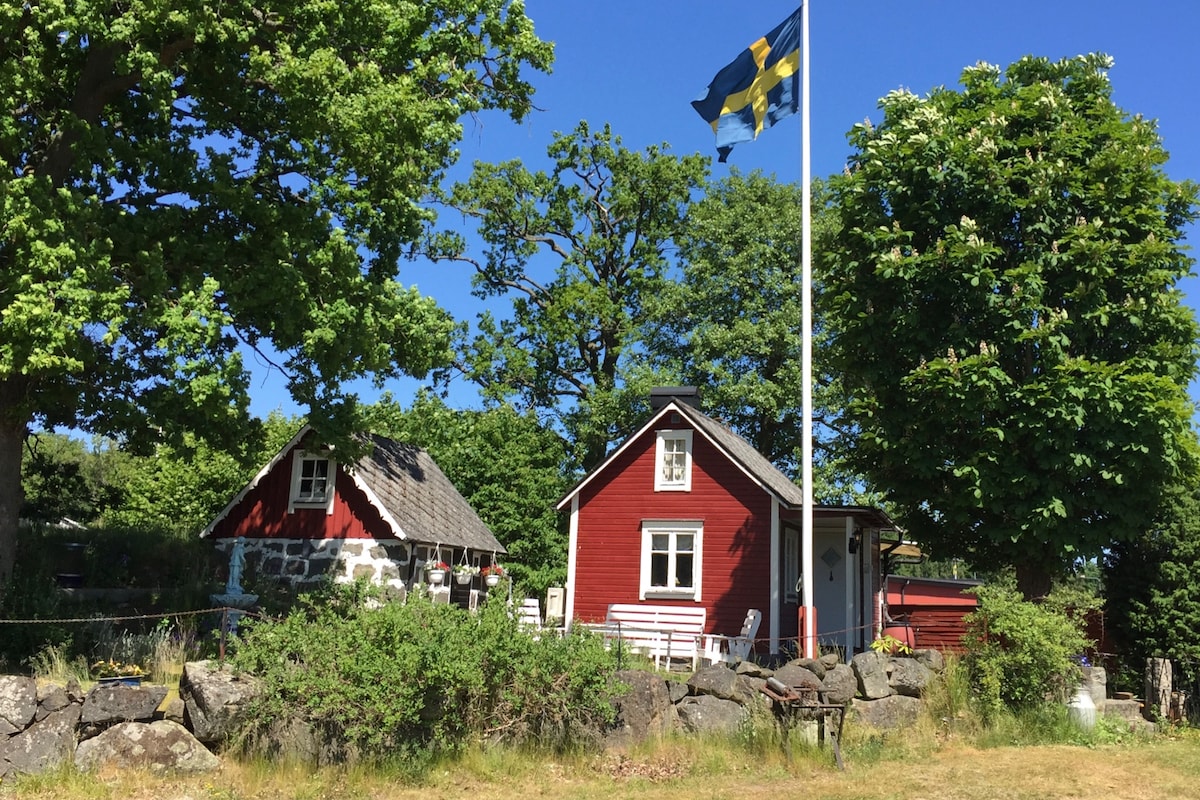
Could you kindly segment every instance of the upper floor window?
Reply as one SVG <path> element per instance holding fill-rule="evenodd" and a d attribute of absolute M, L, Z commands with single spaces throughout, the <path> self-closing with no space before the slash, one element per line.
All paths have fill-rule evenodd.
<path fill-rule="evenodd" d="M 692 430 L 665 430 L 656 432 L 655 491 L 691 491 L 692 442 Z"/>
<path fill-rule="evenodd" d="M 335 473 L 333 461 L 327 455 L 296 451 L 293 463 L 292 488 L 289 505 L 289 512 L 298 507 L 319 507 L 331 512 Z"/>

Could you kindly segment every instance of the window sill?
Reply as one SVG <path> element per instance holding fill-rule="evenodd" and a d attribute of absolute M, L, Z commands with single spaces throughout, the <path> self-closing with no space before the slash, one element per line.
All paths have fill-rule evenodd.
<path fill-rule="evenodd" d="M 693 589 L 679 590 L 672 590 L 660 588 L 649 588 L 644 591 L 644 597 L 647 599 L 666 599 L 695 600 L 697 595 L 697 591 Z"/>

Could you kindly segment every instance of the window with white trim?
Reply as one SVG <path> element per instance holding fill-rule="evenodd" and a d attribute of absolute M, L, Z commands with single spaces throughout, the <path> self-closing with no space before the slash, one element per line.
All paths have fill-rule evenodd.
<path fill-rule="evenodd" d="M 701 596 L 702 523 L 697 521 L 644 521 L 642 528 L 641 571 L 641 585 L 640 598 L 674 598 L 699 600 Z"/>
<path fill-rule="evenodd" d="M 655 491 L 691 491 L 692 442 L 692 430 L 663 430 L 656 432 Z"/>
<path fill-rule="evenodd" d="M 799 584 L 800 572 L 800 533 L 795 528 L 785 527 L 783 531 L 783 580 L 784 602 L 799 604 L 800 600 Z"/>
<path fill-rule="evenodd" d="M 323 453 L 310 453 L 303 451 L 296 451 L 293 462 L 292 487 L 289 504 L 289 512 L 299 508 L 323 508 L 331 514 L 335 474 L 335 468 L 333 460 Z"/>

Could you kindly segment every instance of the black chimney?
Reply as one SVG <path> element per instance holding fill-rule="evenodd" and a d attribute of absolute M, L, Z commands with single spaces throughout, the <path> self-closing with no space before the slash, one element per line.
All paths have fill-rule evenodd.
<path fill-rule="evenodd" d="M 650 403 L 652 411 L 658 411 L 673 399 L 677 400 L 699 410 L 699 392 L 696 386 L 676 386 L 674 387 L 653 387 L 650 392 Z"/>

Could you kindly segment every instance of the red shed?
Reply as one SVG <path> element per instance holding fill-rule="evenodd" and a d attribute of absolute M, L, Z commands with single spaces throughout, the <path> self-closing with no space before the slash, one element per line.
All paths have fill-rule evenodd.
<path fill-rule="evenodd" d="M 873 508 L 817 506 L 814 510 L 813 540 L 806 549 L 801 532 L 802 491 L 753 447 L 722 424 L 700 412 L 687 396 L 666 398 L 653 417 L 569 492 L 557 506 L 570 514 L 570 542 L 565 612 L 568 620 L 602 623 L 610 603 L 704 606 L 708 633 L 736 634 L 749 608 L 764 612 L 757 651 L 774 653 L 797 640 L 804 554 L 811 553 L 816 579 L 814 589 L 818 642 L 853 652 L 864 650 L 878 629 L 878 532 L 895 527 L 884 513 Z"/>
<path fill-rule="evenodd" d="M 930 648 L 953 652 L 963 652 L 962 638 L 966 632 L 964 617 L 978 607 L 977 597 L 966 590 L 980 585 L 981 581 L 974 580 L 917 578 L 889 575 L 886 582 L 888 614 L 894 620 L 905 622 L 912 628 L 914 645 L 919 648 Z"/>

